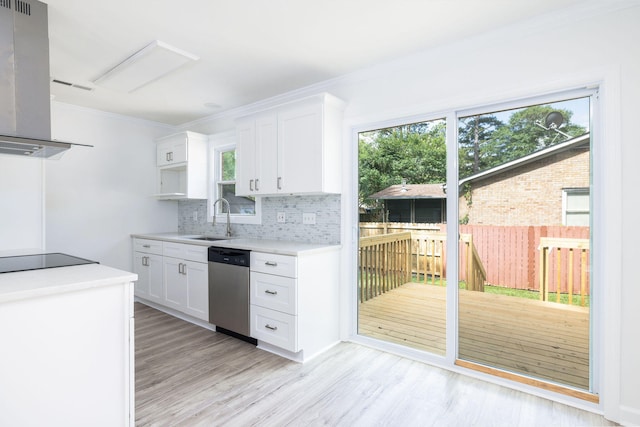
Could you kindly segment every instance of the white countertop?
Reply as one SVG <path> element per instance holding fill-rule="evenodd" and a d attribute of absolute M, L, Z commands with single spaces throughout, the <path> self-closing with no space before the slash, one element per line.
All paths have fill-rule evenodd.
<path fill-rule="evenodd" d="M 198 245 L 203 246 L 215 246 L 229 248 L 266 252 L 276 254 L 297 256 L 341 249 L 341 245 L 335 245 L 317 244 L 275 240 L 240 238 L 233 238 L 219 237 L 221 240 L 208 241 L 204 240 L 194 240 L 200 235 L 188 235 L 172 232 L 168 233 L 134 234 L 131 237 Z"/>
<path fill-rule="evenodd" d="M 97 264 L 80 265 L 7 273 L 0 274 L 0 303 L 69 292 L 135 281 L 137 280 L 137 274 Z"/>

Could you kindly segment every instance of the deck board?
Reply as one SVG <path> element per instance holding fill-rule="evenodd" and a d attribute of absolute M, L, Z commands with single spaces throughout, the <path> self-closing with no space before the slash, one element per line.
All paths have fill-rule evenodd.
<path fill-rule="evenodd" d="M 497 368 L 587 390 L 589 386 L 589 309 L 558 304 L 479 292 L 459 290 L 459 358 Z M 359 308 L 358 321 L 359 334 L 442 355 L 446 352 L 446 287 L 408 283 L 400 287 L 361 304 Z"/>

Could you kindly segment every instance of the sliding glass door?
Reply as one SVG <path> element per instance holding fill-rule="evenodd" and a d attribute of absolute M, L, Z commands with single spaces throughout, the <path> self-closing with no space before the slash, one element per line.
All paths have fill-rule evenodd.
<path fill-rule="evenodd" d="M 446 234 L 445 230 L 446 212 L 446 130 L 444 120 L 439 119 L 373 130 L 359 133 L 359 227 L 360 231 L 358 261 L 358 334 L 435 354 L 444 355 L 446 351 Z"/>
<path fill-rule="evenodd" d="M 520 375 L 586 390 L 590 389 L 590 233 L 591 152 L 590 97 L 554 102 L 461 116 L 458 120 L 459 188 L 459 269 L 460 287 L 458 295 L 458 357 L 462 360 Z"/>
<path fill-rule="evenodd" d="M 462 112 L 450 111 L 446 118 L 370 129 L 358 132 L 358 179 L 359 237 L 357 261 L 357 335 L 440 356 L 455 364 L 535 385 L 544 383 L 581 392 L 593 392 L 591 334 L 592 279 L 591 241 L 592 231 L 592 123 L 593 91 Z M 457 165 L 457 172 L 447 174 L 447 165 Z"/>

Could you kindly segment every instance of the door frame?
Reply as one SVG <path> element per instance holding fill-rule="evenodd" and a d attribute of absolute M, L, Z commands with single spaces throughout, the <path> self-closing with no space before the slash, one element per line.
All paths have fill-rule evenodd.
<path fill-rule="evenodd" d="M 368 118 L 358 117 L 345 121 L 345 139 L 351 139 L 351 144 L 345 144 L 345 177 L 351 178 L 345 182 L 345 195 L 352 195 L 343 203 L 344 227 L 343 249 L 346 262 L 343 276 L 345 283 L 343 308 L 348 320 L 343 325 L 343 337 L 348 340 L 419 360 L 429 364 L 590 411 L 603 412 L 611 419 L 620 419 L 620 382 L 621 320 L 619 316 L 604 316 L 603 313 L 621 313 L 621 254 L 622 219 L 621 210 L 622 195 L 620 113 L 620 76 L 614 66 L 606 69 L 591 70 L 530 89 L 524 89 L 517 95 L 510 93 L 504 96 L 504 102 L 497 102 L 494 95 L 487 103 L 475 102 L 463 109 L 464 105 L 430 114 L 417 114 L 424 108 L 414 107 L 414 114 L 387 120 L 379 120 L 379 115 Z M 598 213 L 592 220 L 593 258 L 600 261 L 592 273 L 594 283 L 613 282 L 602 295 L 596 286 L 594 297 L 598 302 L 591 308 L 593 342 L 595 361 L 593 368 L 594 390 L 599 390 L 601 398 L 597 404 L 455 366 L 455 337 L 457 314 L 448 309 L 448 318 L 447 345 L 454 345 L 454 351 L 447 349 L 447 357 L 441 357 L 387 345 L 357 334 L 357 291 L 354 285 L 357 269 L 358 221 L 358 133 L 365 131 L 414 121 L 427 120 L 438 117 L 455 117 L 456 112 L 467 111 L 478 106 L 505 105 L 511 100 L 518 101 L 562 94 L 585 89 L 598 91 L 598 107 L 593 109 L 592 148 L 592 166 L 593 210 Z M 456 218 L 457 202 L 452 195 L 447 201 L 448 216 Z M 457 173 L 457 159 L 451 159 L 447 166 L 448 174 Z M 457 307 L 456 293 L 447 300 L 453 307 Z M 449 226 L 457 230 L 457 225 L 448 221 Z M 447 145 L 448 153 L 453 148 Z M 447 229 L 449 235 L 454 231 Z"/>

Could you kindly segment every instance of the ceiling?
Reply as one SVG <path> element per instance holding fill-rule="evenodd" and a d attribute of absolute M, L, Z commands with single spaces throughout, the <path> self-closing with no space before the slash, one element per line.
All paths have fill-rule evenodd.
<path fill-rule="evenodd" d="M 89 91 L 75 87 L 51 83 L 51 93 L 57 101 L 174 125 L 179 125 L 329 79 L 396 58 L 584 3 L 589 0 L 546 0 L 524 1 L 502 0 L 246 0 L 45 0 L 49 7 L 50 67 L 51 78 L 94 89 Z M 130 93 L 110 89 L 93 83 L 97 78 L 154 40 L 158 40 L 198 56 L 199 60 L 190 63 Z"/>

